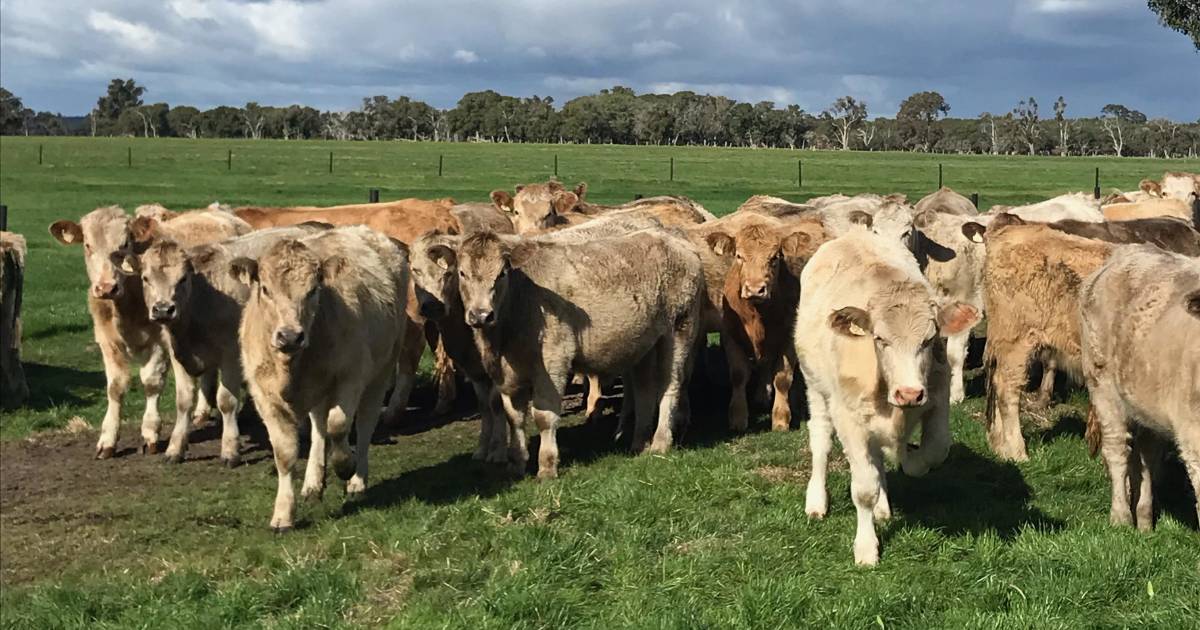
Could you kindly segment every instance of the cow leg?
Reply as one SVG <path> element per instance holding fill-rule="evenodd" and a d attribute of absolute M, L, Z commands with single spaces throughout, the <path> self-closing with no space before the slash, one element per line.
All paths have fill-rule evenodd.
<path fill-rule="evenodd" d="M 300 496 L 306 500 L 321 500 L 325 487 L 327 417 L 328 409 L 323 408 L 310 411 L 309 416 L 311 425 L 310 438 L 310 449 Z"/>
<path fill-rule="evenodd" d="M 211 370 L 202 374 L 199 381 L 199 395 L 196 402 L 196 406 L 191 419 L 193 426 L 198 427 L 206 425 L 211 416 L 214 406 L 219 406 L 219 377 L 217 371 Z"/>
<path fill-rule="evenodd" d="M 965 398 L 964 368 L 970 337 L 970 329 L 946 339 L 946 350 L 948 362 L 951 370 L 949 403 L 954 404 L 961 403 Z"/>
<path fill-rule="evenodd" d="M 1028 456 L 1021 432 L 1019 415 L 1020 391 L 1026 379 L 1026 367 L 1032 348 L 1023 344 L 1008 353 L 997 357 L 991 371 L 988 396 L 988 441 L 993 451 L 1000 459 L 1014 461 L 1028 461 Z"/>
<path fill-rule="evenodd" d="M 827 475 L 828 459 L 832 445 L 833 427 L 826 402 L 823 395 L 810 386 L 807 390 L 807 397 L 810 414 L 808 423 L 811 458 L 811 473 L 807 488 L 805 511 L 812 518 L 824 518 L 828 510 Z"/>
<path fill-rule="evenodd" d="M 96 451 L 96 459 L 106 459 L 113 456 L 118 435 L 122 403 L 130 381 L 128 358 L 124 351 L 110 344 L 100 343 L 106 378 L 107 409 L 102 424 Z M 155 435 L 155 446 L 157 446 L 157 435 Z"/>
<path fill-rule="evenodd" d="M 948 410 L 940 405 L 924 414 L 921 419 L 922 430 L 920 444 L 917 449 L 909 449 L 906 436 L 901 436 L 899 457 L 902 469 L 906 475 L 913 477 L 923 476 L 933 467 L 941 464 L 947 458 L 952 440 L 949 427 Z"/>
<path fill-rule="evenodd" d="M 876 468 L 879 480 L 879 494 L 872 513 L 875 521 L 880 522 L 889 520 L 892 515 L 887 486 L 886 469 L 883 451 L 878 448 L 871 447 L 870 452 L 872 461 Z"/>
<path fill-rule="evenodd" d="M 1042 378 L 1038 389 L 1038 393 L 1033 403 L 1040 408 L 1044 408 L 1049 407 L 1052 401 L 1058 362 L 1057 359 L 1052 352 L 1045 352 L 1042 358 L 1043 369 Z"/>
<path fill-rule="evenodd" d="M 199 379 L 188 374 L 181 364 L 172 360 L 172 366 L 175 378 L 175 393 L 176 419 L 165 455 L 166 461 L 170 463 L 181 463 L 186 457 L 192 412 L 195 406 L 198 391 Z"/>
<path fill-rule="evenodd" d="M 508 462 L 508 424 L 504 418 L 504 413 L 498 391 L 486 380 L 470 380 L 478 403 L 481 421 L 480 443 L 475 455 L 476 459 L 498 464 Z"/>
<path fill-rule="evenodd" d="M 532 403 L 532 414 L 540 435 L 538 478 L 543 480 L 556 478 L 559 459 L 556 431 L 560 420 L 562 396 L 566 385 L 567 369 L 557 371 L 546 370 L 534 381 Z"/>
<path fill-rule="evenodd" d="M 218 388 L 216 397 L 217 407 L 222 419 L 221 456 L 221 461 L 229 467 L 235 467 L 240 463 L 239 442 L 240 434 L 237 415 L 239 410 L 239 400 L 242 384 L 242 373 L 239 360 L 236 356 L 225 362 L 220 371 Z"/>
<path fill-rule="evenodd" d="M 729 409 L 729 427 L 732 431 L 745 432 L 748 426 L 748 407 L 746 386 L 750 376 L 750 365 L 746 354 L 737 343 L 731 340 L 726 341 L 723 334 L 722 346 L 725 350 L 729 369 L 731 387 Z"/>
<path fill-rule="evenodd" d="M 1138 431 L 1134 439 L 1134 447 L 1139 460 L 1139 487 L 1135 510 L 1136 523 L 1139 530 L 1147 532 L 1152 531 L 1154 525 L 1153 512 L 1153 497 L 1152 480 L 1154 476 L 1153 471 L 1161 455 L 1161 446 L 1159 438 L 1151 430 L 1143 429 Z"/>
<path fill-rule="evenodd" d="M 772 431 L 789 431 L 791 421 L 791 413 L 789 397 L 793 378 L 793 364 L 785 354 L 778 359 L 773 382 L 774 388 L 774 397 L 772 409 Z"/>
<path fill-rule="evenodd" d="M 344 387 L 336 394 L 334 404 L 330 406 L 326 422 L 327 432 L 326 436 L 329 455 L 329 465 L 337 476 L 344 481 L 348 481 L 355 475 L 356 461 L 349 444 L 350 423 L 354 421 L 358 405 L 362 397 L 361 393 L 352 391 L 351 387 Z"/>
<path fill-rule="evenodd" d="M 1193 429 L 1188 436 L 1180 436 L 1179 442 L 1179 453 L 1186 467 L 1196 501 L 1197 518 L 1200 523 L 1200 443 L 1195 440 L 1200 437 L 1200 432 Z"/>
<path fill-rule="evenodd" d="M 636 424 L 637 398 L 636 392 L 639 379 L 634 370 L 629 370 L 621 376 L 623 390 L 620 410 L 616 430 L 614 434 L 614 441 L 618 441 L 627 433 L 635 430 Z"/>
<path fill-rule="evenodd" d="M 416 380 L 416 375 L 419 368 L 420 360 L 426 346 L 427 340 L 419 326 L 410 320 L 409 325 L 405 332 L 404 341 L 397 364 L 395 383 L 383 414 L 388 422 L 394 422 L 400 419 L 407 408 L 409 399 Z"/>
<path fill-rule="evenodd" d="M 529 458 L 528 449 L 528 440 L 525 429 L 526 420 L 530 413 L 528 397 L 522 393 L 518 395 L 512 395 L 501 392 L 500 397 L 502 406 L 508 419 L 509 427 L 509 438 L 508 457 L 510 472 L 516 475 L 523 475 Z"/>
<path fill-rule="evenodd" d="M 1109 383 L 1091 383 L 1089 390 L 1093 410 L 1101 427 L 1101 453 L 1109 472 L 1112 487 L 1110 515 L 1110 523 L 1119 526 L 1128 526 L 1133 524 L 1130 502 L 1129 472 L 1128 467 L 1131 453 L 1129 445 L 1129 425 L 1123 405 L 1114 386 Z"/>
<path fill-rule="evenodd" d="M 296 423 L 296 414 L 291 410 L 278 405 L 255 402 L 267 428 L 272 447 L 277 474 L 277 493 L 270 525 L 278 534 L 290 530 L 294 523 L 295 502 L 293 483 L 293 470 L 297 461 L 298 445 L 298 433 Z"/>
<path fill-rule="evenodd" d="M 168 366 L 174 367 L 178 373 L 185 374 L 181 366 L 175 365 L 166 345 L 154 345 L 148 358 L 139 371 L 139 376 L 146 398 L 141 430 L 146 452 L 157 452 L 158 435 L 161 424 L 161 418 L 158 406 L 159 397 L 165 385 Z M 188 418 L 185 418 L 183 431 L 186 437 Z M 151 444 L 155 445 L 153 449 L 149 448 Z M 180 431 L 177 426 L 175 432 Z"/>
<path fill-rule="evenodd" d="M 455 368 L 453 361 L 445 350 L 444 344 L 435 326 L 427 326 L 426 333 L 430 347 L 434 349 L 434 373 L 437 395 L 434 410 L 434 415 L 442 415 L 450 413 L 453 409 L 457 396 L 457 386 Z"/>
<path fill-rule="evenodd" d="M 680 331 L 672 335 L 665 336 L 653 352 L 657 352 L 655 375 L 655 389 L 658 394 L 658 411 L 657 426 L 652 442 L 647 450 L 651 453 L 665 453 L 670 450 L 674 439 L 674 422 L 680 406 L 680 397 L 686 398 L 685 381 L 692 341 L 686 331 Z"/>
<path fill-rule="evenodd" d="M 865 428 L 869 423 L 869 419 L 856 417 L 849 409 L 835 409 L 833 414 L 835 428 L 849 464 L 851 476 L 851 492 L 857 515 L 857 525 L 853 549 L 856 564 L 867 566 L 877 565 L 879 557 L 879 543 L 875 528 L 876 509 L 882 493 L 882 476 L 877 462 L 883 456 L 870 446 L 871 437 Z"/>
<path fill-rule="evenodd" d="M 603 396 L 602 385 L 600 377 L 596 375 L 587 375 L 588 393 L 587 392 L 585 413 L 588 422 L 594 421 L 598 416 L 599 405 Z"/>
<path fill-rule="evenodd" d="M 369 449 L 373 435 L 377 426 L 381 411 L 378 401 L 382 399 L 389 384 L 386 371 L 384 376 L 377 379 L 367 387 L 362 396 L 355 419 L 356 439 L 354 458 L 355 466 L 353 476 L 347 481 L 346 492 L 348 496 L 360 496 L 365 491 L 369 476 Z"/>

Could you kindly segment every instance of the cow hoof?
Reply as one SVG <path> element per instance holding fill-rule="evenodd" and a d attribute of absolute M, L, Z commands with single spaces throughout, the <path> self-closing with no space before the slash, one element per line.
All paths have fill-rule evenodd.
<path fill-rule="evenodd" d="M 476 461 L 484 461 L 488 458 L 483 448 L 478 448 L 472 455 L 472 459 Z"/>
<path fill-rule="evenodd" d="M 324 487 L 304 487 L 301 491 L 301 499 L 306 502 L 311 503 L 316 503 L 321 501 L 323 497 Z"/>
<path fill-rule="evenodd" d="M 506 464 L 508 461 L 508 455 L 506 451 L 501 450 L 502 451 L 487 454 L 485 460 L 487 463 L 496 464 Z"/>
<path fill-rule="evenodd" d="M 240 465 L 240 455 L 234 455 L 229 457 L 221 456 L 221 462 L 228 468 L 235 468 Z"/>
<path fill-rule="evenodd" d="M 157 440 L 152 442 L 147 442 L 143 444 L 141 451 L 142 455 L 153 455 L 158 454 L 159 450 Z"/>
<path fill-rule="evenodd" d="M 365 493 L 365 483 L 360 477 L 352 477 L 346 484 L 346 490 L 347 500 L 354 500 L 362 497 Z"/>
<path fill-rule="evenodd" d="M 114 454 L 114 447 L 108 446 L 104 447 L 101 447 L 97 449 L 96 459 L 103 460 L 112 458 Z"/>
<path fill-rule="evenodd" d="M 165 463 L 170 464 L 181 464 L 184 460 L 184 456 L 181 454 L 169 454 L 164 457 Z"/>
<path fill-rule="evenodd" d="M 436 404 L 433 410 L 433 414 L 436 416 L 440 416 L 449 414 L 453 409 L 453 404 L 448 402 L 440 402 Z"/>
<path fill-rule="evenodd" d="M 355 461 L 348 451 L 338 449 L 333 451 L 330 455 L 330 464 L 338 478 L 344 481 L 350 480 L 355 471 Z"/>
<path fill-rule="evenodd" d="M 272 526 L 272 530 L 275 534 L 280 535 L 289 533 L 293 528 L 291 525 L 282 525 L 278 526 Z"/>

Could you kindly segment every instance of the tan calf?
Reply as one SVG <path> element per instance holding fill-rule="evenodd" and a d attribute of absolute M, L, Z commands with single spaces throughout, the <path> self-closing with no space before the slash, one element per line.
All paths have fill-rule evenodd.
<path fill-rule="evenodd" d="M 78 221 L 60 220 L 50 226 L 50 233 L 63 245 L 83 245 L 85 264 L 90 284 L 87 301 L 93 323 L 95 340 L 100 349 L 106 374 L 108 403 L 97 446 L 97 458 L 111 458 L 116 448 L 123 398 L 129 384 L 130 360 L 143 362 L 139 375 L 147 397 L 141 428 L 143 452 L 156 453 L 161 419 L 157 406 L 168 366 L 173 365 L 176 375 L 186 375 L 181 365 L 171 360 L 167 335 L 163 328 L 149 319 L 140 278 L 118 268 L 133 251 L 135 235 L 165 234 L 188 247 L 244 234 L 251 229 L 247 224 L 224 212 L 204 212 L 186 213 L 162 223 L 146 218 L 132 219 L 118 206 L 95 209 Z M 167 455 L 175 459 L 182 452 L 169 450 Z"/>
<path fill-rule="evenodd" d="M 345 484 L 349 497 L 363 493 L 368 479 L 368 449 L 380 411 L 380 403 L 394 376 L 395 366 L 404 345 L 409 267 L 406 251 L 384 236 L 363 226 L 331 230 L 299 240 L 282 240 L 273 245 L 256 261 L 240 257 L 231 263 L 231 273 L 251 289 L 239 331 L 242 361 L 254 403 L 270 434 L 278 477 L 278 488 L 271 525 L 276 531 L 288 530 L 294 523 L 293 470 L 297 462 L 298 428 L 307 415 L 312 424 L 312 443 L 301 496 L 319 496 L 324 488 L 327 443 L 330 450 L 329 463 Z M 357 431 L 357 447 L 352 454 L 348 440 L 352 421 Z"/>
<path fill-rule="evenodd" d="M 944 187 L 924 197 L 914 205 L 914 211 L 918 214 L 928 210 L 940 213 L 963 216 L 973 216 L 978 215 L 978 210 L 970 199 L 956 192 L 948 187 Z"/>
<path fill-rule="evenodd" d="M 1153 199 L 1138 202 L 1109 204 L 1102 207 L 1102 212 L 1106 221 L 1123 221 L 1159 217 L 1172 217 L 1191 222 L 1192 218 L 1192 209 L 1191 204 L 1177 199 L 1169 198 Z"/>

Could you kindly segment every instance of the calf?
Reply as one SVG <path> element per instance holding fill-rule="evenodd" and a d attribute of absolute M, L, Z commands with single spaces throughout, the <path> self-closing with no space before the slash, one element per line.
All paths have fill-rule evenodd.
<path fill-rule="evenodd" d="M 657 404 L 658 424 L 649 451 L 665 452 L 672 443 L 672 423 L 689 369 L 705 287 L 701 263 L 686 241 L 659 230 L 648 230 L 626 236 L 575 243 L 504 239 L 487 232 L 466 237 L 459 250 L 460 295 L 485 367 L 500 391 L 505 409 L 519 432 L 530 415 L 540 430 L 539 478 L 557 477 L 558 452 L 556 437 L 563 391 L 569 370 L 602 375 L 633 374 L 636 427 L 633 448 L 640 449 L 647 444 L 649 424 Z M 514 463 L 522 468 L 528 456 L 522 432 L 511 447 Z"/>
<path fill-rule="evenodd" d="M 1174 217 L 1191 223 L 1192 217 L 1192 204 L 1173 198 L 1164 198 L 1162 199 L 1153 199 L 1137 202 L 1107 204 L 1101 208 L 1106 221 L 1123 221 L 1159 217 Z"/>
<path fill-rule="evenodd" d="M 586 186 L 581 184 L 573 191 L 567 191 L 560 182 L 552 180 L 546 183 L 519 185 L 515 186 L 515 195 L 502 190 L 494 190 L 490 196 L 496 208 L 511 215 L 513 226 L 517 234 L 529 234 L 580 222 L 587 217 L 572 218 L 567 214 L 573 212 L 580 202 L 580 197 L 586 192 Z"/>
<path fill-rule="evenodd" d="M 238 257 L 256 258 L 277 241 L 302 237 L 325 228 L 315 226 L 264 229 L 230 240 L 186 249 L 170 238 L 153 239 L 139 256 L 129 255 L 122 267 L 140 274 L 149 319 L 163 326 L 168 333 L 173 357 L 183 369 L 183 373 L 176 372 L 176 405 L 179 416 L 167 450 L 168 460 L 179 461 L 185 456 L 187 445 L 187 417 L 191 414 L 196 392 L 196 380 L 203 375 L 215 372 L 220 376 L 216 404 L 222 418 L 221 461 L 232 468 L 240 461 L 237 415 L 243 379 L 237 335 L 243 308 L 249 297 L 249 288 L 231 277 L 228 270 L 230 261 Z"/>
<path fill-rule="evenodd" d="M 850 466 L 852 498 L 857 511 L 857 529 L 853 550 L 856 564 L 873 565 L 878 562 L 880 548 L 872 520 L 891 518 L 885 482 L 884 456 L 898 457 L 904 473 L 918 477 L 945 460 L 951 443 L 948 422 L 949 369 L 946 361 L 944 336 L 961 332 L 977 315 L 973 307 L 956 302 L 938 308 L 934 294 L 911 255 L 895 240 L 859 230 L 821 246 L 801 273 L 801 293 L 795 323 L 795 351 L 808 387 L 810 445 L 813 465 L 805 502 L 808 516 L 822 519 L 827 511 L 826 467 L 835 429 Z M 906 441 L 918 425 L 922 428 L 920 448 L 909 449 Z"/>
<path fill-rule="evenodd" d="M 1107 263 L 1083 282 L 1078 313 L 1081 320 L 1082 365 L 1095 419 L 1101 427 L 1103 456 L 1112 482 L 1110 521 L 1116 525 L 1131 525 L 1129 464 L 1130 450 L 1127 436 L 1135 424 L 1175 439 L 1191 480 L 1194 496 L 1200 498 L 1200 356 L 1194 340 L 1200 339 L 1200 261 L 1147 246 L 1118 247 Z M 1140 498 L 1135 519 L 1140 530 L 1152 529 L 1153 519 L 1149 466 L 1143 466 Z M 1139 442 L 1150 436 L 1138 435 Z"/>
<path fill-rule="evenodd" d="M 95 209 L 79 221 L 61 220 L 50 225 L 50 233 L 63 245 L 82 244 L 90 287 L 87 297 L 88 308 L 93 320 L 94 335 L 104 363 L 108 404 L 97 445 L 97 458 L 106 459 L 113 456 L 117 441 L 123 397 L 129 386 L 130 360 L 137 360 L 143 363 L 139 373 L 146 395 L 146 404 L 141 427 L 144 453 L 156 453 L 161 419 L 157 406 L 168 366 L 173 365 L 178 381 L 186 375 L 179 363 L 171 360 L 167 334 L 160 325 L 150 320 L 143 295 L 143 286 L 139 276 L 122 272 L 118 267 L 133 251 L 134 237 L 162 232 L 188 247 L 248 233 L 250 226 L 225 212 L 201 212 L 185 213 L 161 224 L 148 218 L 132 219 L 118 206 Z"/>
<path fill-rule="evenodd" d="M 773 430 L 788 430 L 791 419 L 789 396 L 795 360 L 792 341 L 796 308 L 800 293 L 799 274 L 805 262 L 827 238 L 819 220 L 786 223 L 764 216 L 732 232 L 714 231 L 707 236 L 707 243 L 718 256 L 733 259 L 722 286 L 722 343 L 729 363 L 732 392 L 729 407 L 729 428 L 744 432 L 748 423 L 746 387 L 753 366 L 774 375 L 774 401 L 771 417 Z"/>
<path fill-rule="evenodd" d="M 1093 198 L 1091 194 L 1079 192 L 1061 195 L 1045 201 L 1016 207 L 1008 206 L 993 206 L 989 211 L 990 215 L 1005 213 L 1018 216 L 1024 220 L 1048 222 L 1070 219 L 1080 221 L 1099 222 L 1104 221 L 1104 216 L 1100 209 L 1099 201 Z"/>
<path fill-rule="evenodd" d="M 978 215 L 978 210 L 971 200 L 947 187 L 943 187 L 938 190 L 924 197 L 914 205 L 914 211 L 918 214 L 929 210 L 940 213 L 963 216 L 973 216 Z"/>
<path fill-rule="evenodd" d="M 292 472 L 297 460 L 298 427 L 307 414 L 312 424 L 312 443 L 301 496 L 318 496 L 323 492 L 327 441 L 331 450 L 329 462 L 351 496 L 364 492 L 368 476 L 368 449 L 380 411 L 380 403 L 390 383 L 404 343 L 409 267 L 407 252 L 394 241 L 366 227 L 339 228 L 297 240 L 276 241 L 257 261 L 241 257 L 231 262 L 231 273 L 251 290 L 238 332 L 242 361 L 256 408 L 269 431 L 278 477 L 278 488 L 271 525 L 277 532 L 291 529 L 294 518 Z M 348 441 L 351 422 L 355 423 L 357 446 L 352 455 Z"/>

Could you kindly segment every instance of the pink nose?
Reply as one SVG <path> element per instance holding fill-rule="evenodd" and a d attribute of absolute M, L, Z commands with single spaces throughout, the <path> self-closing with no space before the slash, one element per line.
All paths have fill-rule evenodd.
<path fill-rule="evenodd" d="M 752 285 L 748 283 L 744 283 L 741 291 L 743 299 L 765 299 L 768 295 L 768 291 L 766 283 L 760 283 L 756 285 Z"/>
<path fill-rule="evenodd" d="M 925 400 L 925 392 L 924 388 L 898 387 L 892 395 L 896 405 L 906 407 L 921 405 Z"/>
<path fill-rule="evenodd" d="M 117 290 L 117 284 L 114 282 L 104 282 L 93 285 L 92 291 L 94 296 L 101 299 L 115 297 Z"/>

